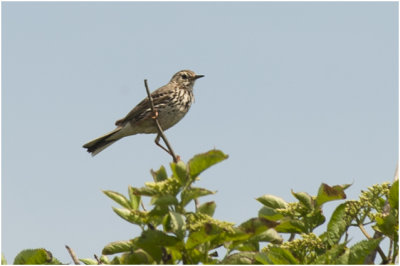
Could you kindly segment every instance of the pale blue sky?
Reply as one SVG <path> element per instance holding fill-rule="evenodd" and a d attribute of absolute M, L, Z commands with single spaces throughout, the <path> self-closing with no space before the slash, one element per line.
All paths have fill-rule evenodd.
<path fill-rule="evenodd" d="M 254 198 L 266 194 L 273 194 L 294 202 L 289 190 L 302 191 L 315 195 L 320 183 L 336 184 L 355 183 L 347 190 L 348 198 L 355 198 L 361 190 L 373 184 L 392 180 L 398 154 L 398 2 L 364 3 L 291 3 L 287 2 L 225 3 L 180 3 L 90 2 L 50 3 L 2 2 L 2 252 L 11 263 L 18 251 L 27 248 L 45 247 L 64 262 L 72 262 L 63 245 L 69 244 L 80 257 L 91 257 L 111 241 L 133 238 L 139 233 L 138 228 L 120 219 L 111 209 L 115 204 L 100 192 L 104 189 L 126 193 L 128 185 L 139 186 L 152 179 L 148 171 L 170 163 L 170 157 L 153 143 L 154 135 L 138 135 L 121 140 L 93 158 L 81 147 L 84 143 L 113 129 L 115 120 L 123 117 L 146 95 L 142 80 L 147 78 L 152 91 L 168 82 L 173 74 L 182 69 L 189 69 L 206 76 L 195 84 L 196 101 L 185 118 L 166 133 L 176 152 L 186 161 L 196 154 L 216 147 L 230 155 L 229 159 L 205 172 L 197 185 L 219 192 L 202 200 L 217 201 L 216 218 L 239 223 L 256 215 L 261 206 Z M 337 203 L 331 203 L 326 208 L 327 215 Z"/>

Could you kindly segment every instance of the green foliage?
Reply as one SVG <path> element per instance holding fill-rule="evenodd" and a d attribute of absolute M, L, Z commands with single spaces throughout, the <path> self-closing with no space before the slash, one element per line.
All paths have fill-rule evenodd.
<path fill-rule="evenodd" d="M 375 263 L 369 259 L 379 248 L 379 256 L 383 263 L 395 263 L 398 253 L 398 182 L 377 184 L 361 192 L 359 199 L 343 201 L 346 197 L 345 191 L 350 185 L 333 185 L 321 184 L 315 196 L 302 192 L 291 191 L 294 198 L 294 202 L 288 202 L 277 196 L 266 194 L 255 199 L 262 205 L 257 216 L 250 218 L 238 225 L 213 218 L 217 205 L 214 201 L 199 202 L 203 197 L 213 195 L 214 191 L 194 186 L 200 175 L 211 166 L 229 157 L 217 149 L 195 156 L 186 163 L 181 161 L 169 165 L 171 173 L 169 177 L 166 169 L 163 165 L 156 171 L 150 170 L 154 182 L 147 182 L 140 188 L 128 186 L 128 197 L 118 192 L 106 190 L 102 192 L 117 204 L 112 210 L 124 220 L 140 227 L 141 231 L 140 235 L 132 238 L 128 232 L 127 239 L 109 243 L 103 249 L 101 258 L 79 260 L 86 265 L 98 264 L 354 264 Z M 43 249 L 23 250 L 15 259 L 14 264 L 60 264 L 49 252 Z M 342 200 L 327 220 L 322 209 L 326 202 Z M 356 227 L 364 233 L 366 239 L 356 242 L 348 236 L 350 227 Z M 385 254 L 379 245 L 386 237 L 390 242 L 390 248 Z M 326 222 L 326 230 L 320 235 L 315 234 L 315 229 Z M 366 226 L 375 231 L 378 236 L 374 238 L 367 233 Z M 223 254 L 218 254 L 217 250 L 224 249 Z M 7 263 L 2 255 L 2 264 Z M 112 259 L 107 258 L 112 255 Z"/>
<path fill-rule="evenodd" d="M 7 262 L 3 254 L 1 254 L 1 265 L 7 265 Z"/>
<path fill-rule="evenodd" d="M 48 265 L 55 264 L 61 264 L 57 259 L 53 258 L 52 253 L 42 248 L 40 249 L 27 249 L 22 251 L 15 257 L 13 265 L 14 264 L 44 264 Z"/>

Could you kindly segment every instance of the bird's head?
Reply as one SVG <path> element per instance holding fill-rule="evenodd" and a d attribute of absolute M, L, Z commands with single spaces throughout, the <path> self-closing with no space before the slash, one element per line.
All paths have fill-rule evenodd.
<path fill-rule="evenodd" d="M 173 75 L 170 82 L 174 82 L 178 84 L 180 84 L 186 87 L 192 87 L 197 79 L 205 76 L 203 75 L 196 75 L 193 71 L 189 70 L 182 70 Z"/>

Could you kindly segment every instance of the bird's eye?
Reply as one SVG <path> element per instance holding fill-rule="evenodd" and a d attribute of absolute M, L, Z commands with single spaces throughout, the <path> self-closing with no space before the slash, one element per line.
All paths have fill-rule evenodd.
<path fill-rule="evenodd" d="M 185 74 L 184 73 L 181 77 L 184 79 L 187 79 L 189 77 Z"/>

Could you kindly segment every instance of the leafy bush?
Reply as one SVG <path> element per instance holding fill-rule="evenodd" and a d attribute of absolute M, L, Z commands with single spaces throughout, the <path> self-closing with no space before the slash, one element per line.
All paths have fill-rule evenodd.
<path fill-rule="evenodd" d="M 86 264 L 230 264 L 354 264 L 373 263 L 377 251 L 383 263 L 394 263 L 398 255 L 398 180 L 392 184 L 386 183 L 375 185 L 362 192 L 358 200 L 348 200 L 338 205 L 327 223 L 326 231 L 319 235 L 312 232 L 326 221 L 322 208 L 326 202 L 346 199 L 345 191 L 350 185 L 333 185 L 321 184 L 315 197 L 303 192 L 292 192 L 296 202 L 289 202 L 272 195 L 262 195 L 257 200 L 263 205 L 259 211 L 258 215 L 236 226 L 232 223 L 212 218 L 216 208 L 216 203 L 212 201 L 199 204 L 199 198 L 215 193 L 207 189 L 193 186 L 201 173 L 211 166 L 228 158 L 222 151 L 212 150 L 208 152 L 197 155 L 186 163 L 182 161 L 169 164 L 172 173 L 169 178 L 165 167 L 161 166 L 159 170 L 151 172 L 154 181 L 145 183 L 141 188 L 129 187 L 127 197 L 120 193 L 112 191 L 102 191 L 121 207 L 113 208 L 116 214 L 126 221 L 141 227 L 141 235 L 131 239 L 112 242 L 105 246 L 101 258 L 79 260 Z M 57 260 L 52 258 L 51 253 L 43 249 L 22 251 L 15 259 L 14 264 L 60 264 Z M 349 246 L 348 229 L 356 226 L 367 238 Z M 378 246 L 384 238 L 389 238 L 390 245 L 386 253 Z M 149 211 L 145 209 L 142 200 L 148 197 L 152 207 Z M 374 237 L 368 235 L 365 225 L 371 225 L 375 232 Z M 225 256 L 218 256 L 217 248 L 226 250 Z M 187 210 L 190 203 L 195 203 L 195 211 Z M 115 255 L 111 260 L 107 255 Z M 289 240 L 284 240 L 283 235 Z"/>

